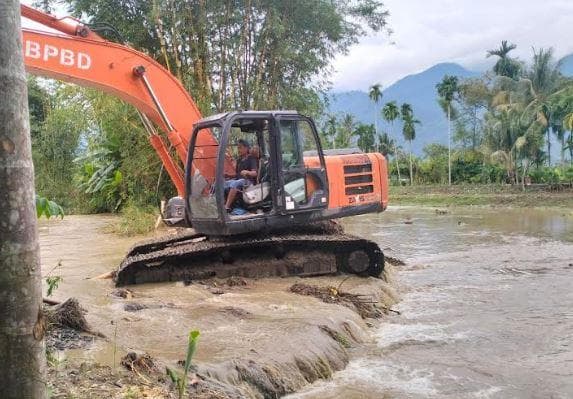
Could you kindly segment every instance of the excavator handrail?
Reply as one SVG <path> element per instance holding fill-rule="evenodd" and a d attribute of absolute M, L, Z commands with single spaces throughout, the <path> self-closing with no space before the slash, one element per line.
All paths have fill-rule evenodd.
<path fill-rule="evenodd" d="M 22 4 L 20 15 L 62 33 L 53 33 L 22 27 L 25 70 L 33 74 L 98 89 L 118 97 L 132 105 L 140 112 L 151 142 L 181 196 L 185 193 L 182 168 L 186 163 L 189 142 L 194 123 L 201 119 L 201 113 L 192 98 L 178 79 L 160 64 L 147 55 L 128 46 L 105 40 L 79 21 L 70 17 L 60 19 Z M 170 146 L 175 148 L 181 163 L 173 159 L 165 142 L 156 132 L 151 121 L 165 133 Z M 208 174 L 216 165 L 194 163 L 194 167 Z M 203 145 L 216 144 L 215 136 L 202 135 Z"/>

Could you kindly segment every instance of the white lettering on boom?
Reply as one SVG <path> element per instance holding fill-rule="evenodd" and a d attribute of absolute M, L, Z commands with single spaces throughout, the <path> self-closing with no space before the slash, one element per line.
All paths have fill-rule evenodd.
<path fill-rule="evenodd" d="M 52 59 L 56 59 L 60 65 L 68 67 L 75 67 L 82 70 L 88 70 L 91 66 L 91 58 L 88 54 L 81 52 L 76 52 L 69 49 L 59 48 L 55 46 L 46 44 L 44 45 L 34 41 L 26 40 L 24 46 L 24 54 L 25 58 L 40 59 L 44 61 L 48 61 Z"/>

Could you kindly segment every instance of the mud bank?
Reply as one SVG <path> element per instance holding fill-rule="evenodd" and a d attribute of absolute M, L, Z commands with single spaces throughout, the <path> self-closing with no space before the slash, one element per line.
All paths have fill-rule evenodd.
<path fill-rule="evenodd" d="M 118 265 L 128 248 L 141 238 L 118 237 L 105 232 L 105 227 L 117 218 L 107 216 L 68 216 L 64 220 L 45 222 L 40 225 L 43 272 L 62 277 L 58 288 L 51 298 L 61 302 L 73 297 L 87 310 L 86 319 L 91 329 L 107 338 L 80 335 L 83 339 L 75 345 L 57 346 L 58 336 L 73 342 L 78 336 L 68 331 L 55 333 L 50 378 L 54 398 L 149 397 L 175 397 L 175 390 L 165 373 L 166 366 L 181 372 L 190 330 L 199 330 L 201 334 L 189 379 L 189 397 L 216 397 L 249 398 L 276 397 L 296 391 L 318 379 L 327 378 L 342 368 L 372 342 L 371 328 L 384 320 L 386 310 L 397 300 L 392 285 L 392 268 L 389 264 L 384 279 L 338 276 L 307 278 L 232 279 L 191 284 L 177 283 L 141 284 L 118 291 L 110 280 L 92 278 L 105 274 Z M 148 355 L 155 362 L 152 369 L 128 371 L 121 364 L 121 359 L 131 352 Z M 318 287 L 296 293 L 290 291 L 296 283 Z M 318 298 L 307 293 L 318 292 Z M 341 293 L 356 294 L 339 297 Z"/>
<path fill-rule="evenodd" d="M 175 340 L 177 345 L 163 344 L 159 351 L 149 347 L 146 338 L 138 339 L 139 334 L 146 335 L 142 325 L 157 312 L 185 312 L 192 320 L 192 325 L 202 333 L 190 378 L 188 397 L 207 398 L 276 398 L 294 392 L 319 379 L 329 378 L 333 372 L 343 369 L 351 357 L 360 353 L 363 344 L 372 342 L 369 329 L 379 324 L 389 307 L 397 300 L 392 285 L 392 266 L 388 265 L 384 279 L 338 276 L 300 279 L 296 278 L 214 281 L 184 287 L 195 300 L 191 301 L 183 300 L 172 303 L 161 303 L 147 294 L 152 287 L 132 287 L 127 291 L 111 291 L 112 308 L 117 309 L 115 317 L 121 316 L 120 331 L 104 331 L 109 339 L 95 342 L 92 348 L 84 348 L 84 356 L 91 351 L 106 351 L 104 347 L 116 352 L 112 364 L 107 366 L 83 359 L 76 353 L 60 353 L 67 360 L 56 365 L 58 372 L 51 370 L 50 377 L 54 398 L 75 395 L 82 397 L 175 397 L 175 391 L 164 372 L 166 366 L 182 370 L 181 363 L 185 356 L 185 341 L 172 335 L 174 330 L 167 325 L 158 340 Z M 143 370 L 127 371 L 120 364 L 120 358 L 132 350 L 141 353 L 153 353 L 154 367 Z M 311 293 L 293 293 L 291 288 L 302 284 L 317 288 L 323 294 L 315 296 Z M 121 337 L 127 331 L 135 332 L 127 343 Z M 348 296 L 359 300 L 357 306 L 349 301 Z M 188 331 L 177 331 L 183 338 Z M 324 296 L 324 292 L 331 292 L 331 297 Z"/>

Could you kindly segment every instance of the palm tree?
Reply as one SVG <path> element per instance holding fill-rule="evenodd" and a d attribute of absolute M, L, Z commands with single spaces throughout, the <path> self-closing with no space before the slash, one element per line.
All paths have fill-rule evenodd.
<path fill-rule="evenodd" d="M 325 134 L 326 138 L 328 141 L 328 147 L 332 147 L 332 148 L 336 149 L 336 143 L 335 143 L 337 123 L 338 123 L 336 116 L 332 114 L 330 114 L 327 119 L 325 123 Z"/>
<path fill-rule="evenodd" d="M 508 57 L 508 54 L 517 47 L 515 44 L 509 44 L 505 39 L 501 44 L 501 46 L 497 49 L 487 51 L 487 57 L 495 56 L 499 57 L 499 58 L 493 68 L 496 75 L 501 76 L 505 76 L 515 80 L 518 79 L 521 70 L 521 66 L 519 62 L 512 58 Z"/>
<path fill-rule="evenodd" d="M 386 156 L 391 155 L 395 155 L 396 153 L 396 144 L 395 142 L 389 134 L 384 132 L 378 136 L 379 148 L 380 153 L 386 157 Z"/>
<path fill-rule="evenodd" d="M 346 148 L 350 146 L 355 127 L 355 123 L 354 118 L 351 114 L 345 114 L 339 126 L 338 132 L 335 140 L 337 148 Z"/>
<path fill-rule="evenodd" d="M 389 122 L 391 125 L 391 130 L 390 134 L 393 135 L 393 125 L 395 120 L 400 116 L 400 112 L 398 106 L 394 100 L 390 102 L 386 103 L 382 110 L 383 117 L 385 121 Z M 396 142 L 393 139 L 394 146 L 395 161 L 397 172 L 399 185 L 401 180 L 399 164 L 398 156 L 399 158 L 398 152 L 396 148 Z"/>
<path fill-rule="evenodd" d="M 377 124 L 378 104 L 381 99 L 382 99 L 383 95 L 381 88 L 383 86 L 379 83 L 376 83 L 370 87 L 369 96 L 370 100 L 373 101 L 375 106 L 374 119 L 375 133 L 377 137 L 378 135 Z"/>
<path fill-rule="evenodd" d="M 447 113 L 448 125 L 448 180 L 450 186 L 452 182 L 451 173 L 451 121 L 452 109 L 451 105 L 455 94 L 459 91 L 458 84 L 458 78 L 455 76 L 446 75 L 443 78 L 442 82 L 438 83 L 436 87 L 442 103 L 445 107 Z"/>
<path fill-rule="evenodd" d="M 533 64 L 527 73 L 524 80 L 527 84 L 527 91 L 525 94 L 527 107 L 526 105 L 523 115 L 524 122 L 532 128 L 536 127 L 542 130 L 546 134 L 547 156 L 548 165 L 551 165 L 551 136 L 550 138 L 552 115 L 552 100 L 563 92 L 557 89 L 561 75 L 557 66 L 553 61 L 553 48 L 536 51 L 534 48 Z"/>
<path fill-rule="evenodd" d="M 568 130 L 569 132 L 569 138 L 565 147 L 565 148 L 569 150 L 570 158 L 570 163 L 572 167 L 573 165 L 573 112 L 565 116 L 563 123 L 564 128 Z"/>
<path fill-rule="evenodd" d="M 413 171 L 412 148 L 412 142 L 416 136 L 415 125 L 420 123 L 420 121 L 414 118 L 413 110 L 410 104 L 404 103 L 401 108 L 402 119 L 403 123 L 403 128 L 402 132 L 404 137 L 409 143 L 409 154 L 410 184 L 413 185 Z"/>

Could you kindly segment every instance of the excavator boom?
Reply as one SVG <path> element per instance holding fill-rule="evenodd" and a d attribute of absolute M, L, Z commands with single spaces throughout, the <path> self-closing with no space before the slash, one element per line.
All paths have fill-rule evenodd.
<path fill-rule="evenodd" d="M 29 73 L 98 89 L 118 97 L 135 107 L 141 114 L 149 134 L 149 138 L 181 196 L 185 193 L 181 166 L 186 161 L 190 135 L 194 124 L 201 118 L 201 113 L 193 100 L 180 82 L 162 66 L 150 57 L 132 48 L 105 40 L 79 21 L 68 17 L 60 19 L 21 4 L 21 15 L 60 33 L 55 33 L 23 28 L 23 45 L 25 66 Z M 169 147 L 174 147 L 181 162 L 173 159 L 169 152 Z M 159 127 L 164 133 L 169 144 L 155 131 L 154 125 Z M 215 165 L 196 163 L 194 167 L 207 169 Z M 209 145 L 214 138 L 204 134 L 205 145 Z"/>

